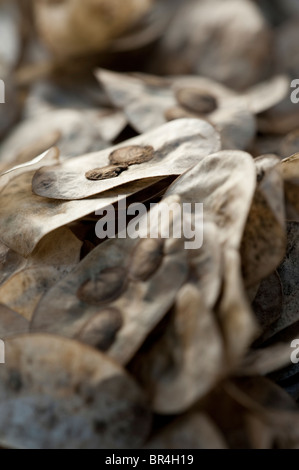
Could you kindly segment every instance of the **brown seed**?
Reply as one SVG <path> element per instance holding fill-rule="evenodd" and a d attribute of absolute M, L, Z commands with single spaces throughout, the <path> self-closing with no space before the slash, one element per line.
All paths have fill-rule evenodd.
<path fill-rule="evenodd" d="M 218 107 L 217 99 L 212 95 L 203 90 L 197 88 L 193 88 L 182 88 L 176 91 L 175 95 L 177 100 L 179 104 L 190 111 L 201 114 L 207 114 L 211 113 L 217 109 Z"/>
<path fill-rule="evenodd" d="M 168 121 L 172 121 L 177 119 L 188 118 L 192 118 L 197 117 L 197 115 L 191 112 L 180 106 L 173 106 L 165 111 L 164 114 L 166 120 Z"/>
<path fill-rule="evenodd" d="M 107 308 L 102 310 L 97 314 L 90 319 L 82 329 L 78 336 L 78 340 L 84 343 L 94 347 L 102 351 L 107 351 L 111 346 L 113 344 L 116 337 L 117 333 L 122 326 L 123 322 L 122 316 L 119 310 L 114 308 Z"/>
<path fill-rule="evenodd" d="M 117 149 L 110 154 L 109 159 L 110 163 L 114 165 L 128 165 L 128 166 L 132 165 L 139 164 L 150 161 L 154 155 L 154 150 L 152 146 L 128 146 Z"/>
<path fill-rule="evenodd" d="M 157 270 L 161 264 L 163 259 L 163 250 L 164 244 L 163 240 L 159 239 L 144 239 L 139 242 L 134 251 L 129 269 L 129 275 L 131 279 L 141 281 L 147 281 Z"/>
<path fill-rule="evenodd" d="M 88 180 L 96 181 L 114 178 L 120 175 L 123 171 L 127 170 L 128 166 L 128 165 L 123 164 L 125 165 L 111 165 L 104 167 L 100 168 L 96 168 L 87 172 L 86 173 L 85 175 Z"/>
<path fill-rule="evenodd" d="M 98 305 L 112 301 L 119 297 L 122 293 L 126 284 L 126 270 L 120 267 L 113 268 L 108 268 L 99 273 L 96 277 L 85 282 L 77 291 L 77 297 L 84 302 L 91 305 Z"/>

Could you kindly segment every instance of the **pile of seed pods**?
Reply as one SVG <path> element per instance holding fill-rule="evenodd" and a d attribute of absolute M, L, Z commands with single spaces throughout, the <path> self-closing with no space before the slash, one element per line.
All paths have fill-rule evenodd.
<path fill-rule="evenodd" d="M 0 449 L 294 449 L 299 447 L 299 288 L 299 109 L 294 80 L 299 82 L 297 29 L 299 22 L 299 9 L 295 0 L 129 0 L 47 1 L 1 0 L 0 11 L 0 78 L 5 84 L 5 103 L 0 103 Z"/>

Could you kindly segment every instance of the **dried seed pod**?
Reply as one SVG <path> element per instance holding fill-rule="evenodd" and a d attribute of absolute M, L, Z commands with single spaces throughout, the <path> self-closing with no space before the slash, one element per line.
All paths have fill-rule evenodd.
<path fill-rule="evenodd" d="M 277 343 L 275 345 L 261 349 L 256 349 L 249 352 L 238 371 L 237 375 L 244 376 L 249 376 L 266 375 L 282 369 L 284 367 L 290 364 L 291 360 L 290 353 L 290 348 L 289 343 Z"/>
<path fill-rule="evenodd" d="M 160 74 L 182 75 L 187 73 L 210 77 L 236 89 L 243 89 L 255 83 L 262 78 L 269 63 L 269 58 L 271 51 L 271 36 L 269 27 L 257 6 L 248 0 L 227 0 L 223 2 L 219 0 L 204 0 L 200 1 L 183 2 L 174 20 L 166 32 L 150 65 L 150 70 Z"/>
<path fill-rule="evenodd" d="M 147 351 L 143 349 L 132 365 L 132 370 L 149 395 L 151 402 L 152 409 L 159 414 L 177 414 L 186 410 L 207 393 L 221 377 L 222 373 L 223 345 L 216 321 L 211 311 L 205 306 L 202 295 L 194 285 L 187 283 L 178 293 L 174 311 L 172 312 L 169 325 L 160 339 L 155 340 L 151 348 Z"/>
<path fill-rule="evenodd" d="M 151 146 L 129 146 L 127 147 L 123 147 L 115 150 L 110 154 L 109 159 L 112 165 L 127 165 L 127 166 L 139 164 L 147 162 L 153 159 L 154 155 L 154 148 Z"/>
<path fill-rule="evenodd" d="M 235 250 L 229 249 L 224 252 L 223 292 L 216 310 L 217 316 L 224 339 L 228 364 L 234 367 L 244 355 L 250 345 L 258 336 L 259 330 L 255 316 L 251 309 L 247 299 L 241 274 L 241 262 L 239 253 Z"/>
<path fill-rule="evenodd" d="M 82 329 L 79 333 L 77 337 L 78 340 L 84 343 L 94 347 L 102 351 L 107 351 L 112 345 L 116 338 L 116 336 L 123 323 L 122 316 L 120 311 L 114 308 L 107 308 L 102 310 L 88 321 L 86 325 Z"/>
<path fill-rule="evenodd" d="M 38 31 L 42 39 L 53 53 L 60 58 L 100 51 L 106 48 L 112 40 L 125 32 L 131 26 L 144 16 L 152 5 L 152 0 L 128 0 L 125 5 L 121 0 L 86 0 L 83 4 L 80 0 L 60 1 L 52 0 L 45 2 L 35 0 L 34 5 L 35 17 Z"/>
<path fill-rule="evenodd" d="M 193 412 L 177 419 L 163 429 L 148 442 L 145 447 L 147 449 L 218 449 L 228 449 L 224 437 L 220 431 L 210 418 L 203 413 Z"/>
<path fill-rule="evenodd" d="M 217 98 L 211 94 L 199 89 L 189 87 L 191 88 L 183 88 L 177 89 L 175 95 L 178 102 L 182 107 L 192 112 L 200 114 L 209 114 L 216 110 L 218 106 Z"/>
<path fill-rule="evenodd" d="M 103 281 L 103 290 L 89 289 L 93 284 L 87 281 L 101 279 L 101 273 L 116 269 L 119 274 L 120 270 L 129 269 L 133 253 L 140 240 L 128 238 L 122 239 L 109 239 L 96 248 L 61 282 L 48 291 L 36 310 L 31 325 L 32 331 L 39 332 L 55 333 L 68 337 L 76 337 L 89 320 L 100 311 L 98 305 L 94 305 L 90 298 L 94 296 L 95 304 L 99 300 L 96 293 L 102 293 L 106 301 L 107 291 L 109 294 L 109 285 Z M 164 256 L 159 266 L 155 265 L 155 270 L 147 281 L 130 281 L 122 293 L 117 299 L 105 304 L 105 308 L 114 308 L 121 312 L 123 325 L 118 332 L 114 342 L 107 351 L 108 356 L 125 365 L 130 361 L 149 333 L 162 319 L 173 304 L 176 294 L 186 279 L 188 272 L 188 264 L 187 255 L 184 249 L 184 240 L 175 240 L 171 238 L 165 241 Z M 76 294 L 79 288 L 80 295 L 82 284 L 87 289 L 91 296 L 84 297 L 85 302 L 80 301 Z M 140 218 L 140 225 L 147 227 L 147 216 L 143 222 Z"/>
<path fill-rule="evenodd" d="M 133 252 L 131 261 L 130 262 L 129 273 L 129 277 L 133 280 L 147 281 L 157 270 L 161 264 L 163 259 L 163 253 L 164 241 L 160 239 L 145 239 L 140 241 Z"/>
<path fill-rule="evenodd" d="M 44 294 L 56 283 L 72 270 L 75 265 L 79 262 L 82 243 L 68 228 L 61 228 L 46 237 L 42 241 L 37 247 L 34 252 L 26 261 L 22 268 L 9 277 L 0 287 L 0 297 L 3 303 L 24 317 L 27 321 L 31 320 L 34 311 L 38 303 Z"/>
<path fill-rule="evenodd" d="M 258 109 L 257 101 L 262 109 L 279 101 L 282 91 L 286 92 L 287 85 L 279 80 L 264 84 L 260 88 L 249 90 L 248 94 L 239 95 L 214 81 L 200 77 L 188 76 L 160 79 L 152 84 L 153 78 L 145 75 L 134 76 L 105 71 L 100 69 L 97 73 L 98 78 L 115 107 L 123 109 L 132 127 L 139 133 L 147 132 L 168 121 L 183 118 L 203 118 L 218 128 L 222 135 L 222 140 L 226 148 L 246 149 L 251 142 L 256 132 L 256 123 L 251 109 Z M 261 103 L 262 90 L 271 88 Z M 199 104 L 200 100 L 208 100 L 208 105 Z M 199 100 L 196 106 L 195 102 L 196 95 Z M 178 100 L 181 106 L 177 106 Z"/>
<path fill-rule="evenodd" d="M 256 185 L 256 172 L 253 159 L 249 154 L 237 151 L 222 151 L 205 158 L 198 164 L 185 173 L 172 184 L 166 194 L 166 196 L 179 194 L 184 202 L 189 202 L 194 203 L 199 201 L 204 204 L 205 217 L 210 221 L 214 222 L 219 229 L 220 242 L 228 246 L 239 249 L 246 221 L 247 216 L 249 212 Z"/>
<path fill-rule="evenodd" d="M 290 326 L 298 321 L 298 311 L 297 307 L 298 303 L 297 299 L 298 295 L 297 288 L 299 278 L 298 265 L 298 234 L 299 224 L 296 222 L 287 222 L 287 247 L 286 256 L 278 271 L 281 280 L 283 291 L 283 306 L 280 318 L 270 327 L 268 329 L 263 337 L 264 341 L 269 338 Z"/>
<path fill-rule="evenodd" d="M 0 226 L 0 240 L 13 250 L 26 257 L 31 254 L 41 239 L 52 231 L 78 220 L 94 212 L 110 206 L 115 203 L 131 196 L 149 187 L 157 181 L 158 178 L 142 179 L 129 184 L 119 187 L 117 193 L 113 190 L 107 191 L 103 197 L 99 198 L 92 198 L 80 201 L 70 201 L 52 200 L 50 204 L 48 199 L 37 197 L 32 192 L 32 179 L 33 175 L 32 172 L 15 177 L 13 184 L 7 185 L 0 194 L 0 217 L 3 222 Z M 94 181 L 89 184 L 97 184 Z"/>
<path fill-rule="evenodd" d="M 108 166 L 94 169 L 89 171 L 85 173 L 85 176 L 88 180 L 97 181 L 118 177 L 122 172 L 127 170 L 128 166 L 126 165 L 110 165 Z"/>
<path fill-rule="evenodd" d="M 150 413 L 140 390 L 124 370 L 99 352 L 77 342 L 47 335 L 26 335 L 6 341 L 6 366 L 0 369 L 0 397 L 1 401 L 0 412 L 0 441 L 2 445 L 17 448 L 61 449 L 122 448 L 137 448 L 143 445 L 149 433 L 151 421 Z M 28 422 L 32 423 L 28 429 Z"/>
<path fill-rule="evenodd" d="M 118 188 L 122 185 L 143 179 L 179 175 L 195 164 L 200 159 L 220 149 L 220 137 L 215 129 L 205 121 L 194 119 L 185 119 L 168 123 L 146 134 L 139 136 L 113 148 L 68 160 L 49 171 L 45 168 L 37 171 L 33 179 L 33 190 L 35 194 L 53 199 L 66 200 L 80 199 L 98 195 L 108 190 Z M 112 152 L 111 163 L 121 164 L 140 163 L 129 166 L 127 171 L 122 172 L 118 177 L 96 182 L 89 181 L 85 178 L 84 169 L 104 167 L 108 164 Z M 155 149 L 153 157 L 151 146 Z M 139 159 L 146 159 L 142 164 Z M 151 143 L 150 148 L 147 143 Z"/>
<path fill-rule="evenodd" d="M 281 156 L 285 158 L 287 158 L 299 152 L 299 129 L 296 129 L 285 137 L 281 144 Z"/>
<path fill-rule="evenodd" d="M 29 322 L 21 315 L 12 310 L 5 305 L 0 304 L 0 339 L 4 340 L 10 337 L 22 334 L 25 334 L 29 332 Z"/>
<path fill-rule="evenodd" d="M 99 305 L 113 301 L 121 295 L 126 286 L 126 270 L 121 267 L 114 267 L 112 268 L 108 268 L 101 271 L 95 276 L 83 283 L 77 292 L 77 296 L 81 301 L 91 305 Z"/>
<path fill-rule="evenodd" d="M 247 287 L 255 285 L 275 271 L 285 256 L 286 242 L 285 215 L 283 181 L 278 167 L 279 159 L 273 158 L 272 168 L 268 161 L 263 166 L 263 160 L 256 160 L 256 165 L 262 165 L 259 182 L 248 218 L 242 242 L 241 252 L 242 260 L 242 268 L 244 280 Z"/>
<path fill-rule="evenodd" d="M 58 146 L 63 159 L 78 156 L 90 152 L 106 148 L 108 140 L 106 134 L 102 134 L 102 129 L 109 125 L 113 141 L 125 126 L 125 118 L 117 112 L 114 121 L 111 115 L 106 116 L 106 110 L 100 110 L 52 109 L 42 114 L 43 118 L 38 115 L 23 121 L 17 126 L 2 144 L 0 153 L 1 161 L 7 164 L 19 164 L 19 160 L 28 148 L 27 152 L 38 147 L 38 153 L 29 156 L 30 159 L 45 151 L 54 145 Z M 113 128 L 115 132 L 112 133 Z"/>
<path fill-rule="evenodd" d="M 283 299 L 282 287 L 280 279 L 276 271 L 275 273 L 272 274 L 262 282 L 259 288 L 255 298 L 252 304 L 252 307 L 258 319 L 260 325 L 264 331 L 279 319 L 282 313 Z"/>

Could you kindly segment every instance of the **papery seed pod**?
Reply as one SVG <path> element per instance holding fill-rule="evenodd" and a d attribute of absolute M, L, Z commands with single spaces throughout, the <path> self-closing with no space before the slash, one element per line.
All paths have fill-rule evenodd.
<path fill-rule="evenodd" d="M 152 64 L 149 68 L 151 72 L 167 74 L 184 74 L 193 73 L 216 79 L 236 89 L 243 89 L 257 82 L 263 75 L 267 67 L 271 50 L 269 27 L 257 6 L 247 0 L 228 0 L 224 2 L 220 0 L 194 0 L 190 2 L 184 2 L 169 29 L 167 30 Z"/>
<path fill-rule="evenodd" d="M 128 0 L 125 2 L 122 0 L 83 0 L 62 0 L 58 2 L 55 0 L 34 0 L 34 6 L 35 16 L 38 32 L 45 43 L 54 54 L 59 57 L 65 57 L 100 51 L 106 48 L 113 39 L 121 35 L 131 26 L 143 17 L 148 11 L 152 4 L 152 0 Z"/>

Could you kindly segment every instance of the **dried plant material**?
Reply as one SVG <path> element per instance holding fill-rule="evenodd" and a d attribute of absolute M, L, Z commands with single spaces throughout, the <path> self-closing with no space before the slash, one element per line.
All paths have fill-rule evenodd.
<path fill-rule="evenodd" d="M 280 318 L 269 328 L 264 336 L 264 340 L 278 333 L 295 323 L 299 320 L 298 314 L 297 303 L 299 275 L 297 264 L 298 256 L 298 234 L 299 224 L 296 222 L 287 222 L 287 238 L 288 242 L 286 256 L 278 271 L 281 280 L 283 291 L 283 306 Z"/>
<path fill-rule="evenodd" d="M 250 110 L 255 114 L 259 114 L 264 112 L 272 108 L 277 105 L 281 102 L 287 97 L 289 90 L 289 77 L 286 75 L 280 75 L 272 78 L 271 79 L 254 86 L 248 89 L 244 95 L 244 99 L 247 101 L 247 105 Z"/>
<path fill-rule="evenodd" d="M 0 413 L 1 418 L 0 433 L 0 441 L 2 445 L 15 448 L 64 449 L 89 449 L 93 448 L 114 449 L 141 447 L 148 435 L 150 426 L 150 415 L 143 396 L 134 382 L 122 369 L 99 352 L 78 343 L 57 337 L 38 335 L 27 335 L 8 340 L 6 344 L 6 366 L 0 369 L 1 380 L 0 393 L 1 400 Z M 28 428 L 28 418 L 32 424 Z"/>
<path fill-rule="evenodd" d="M 151 185 L 156 180 L 150 179 L 137 181 L 129 185 L 125 185 L 118 189 L 117 194 L 114 191 L 106 192 L 104 197 L 92 198 L 80 201 L 55 201 L 42 198 L 32 194 L 32 173 L 27 173 L 15 178 L 13 184 L 7 186 L 0 195 L 0 217 L 3 222 L 0 227 L 0 240 L 5 244 L 18 253 L 26 257 L 31 253 L 42 238 L 51 232 L 57 229 L 82 218 L 98 210 L 101 210 L 138 192 Z"/>
<path fill-rule="evenodd" d="M 290 348 L 289 344 L 278 343 L 273 346 L 267 348 L 254 350 L 255 351 L 250 352 L 244 360 L 239 370 L 240 376 L 251 376 L 266 375 L 277 370 L 281 369 L 286 366 L 290 364 L 291 360 L 290 355 Z"/>
<path fill-rule="evenodd" d="M 251 204 L 256 184 L 256 175 L 254 162 L 251 156 L 245 152 L 235 151 L 222 151 L 207 157 L 198 164 L 184 174 L 172 184 L 166 195 L 180 195 L 184 202 L 201 202 L 204 206 L 205 220 L 214 222 L 219 229 L 220 242 L 233 248 L 239 249 L 247 217 Z"/>
<path fill-rule="evenodd" d="M 150 440 L 145 447 L 147 449 L 213 449 L 227 449 L 227 445 L 224 437 L 216 426 L 208 416 L 194 412 L 177 419 L 174 422 L 167 426 L 159 433 Z"/>
<path fill-rule="evenodd" d="M 116 147 L 69 160 L 49 171 L 45 168 L 37 172 L 33 179 L 33 190 L 37 195 L 62 200 L 81 199 L 96 195 L 130 182 L 134 182 L 143 178 L 164 177 L 171 175 L 180 175 L 204 157 L 218 150 L 220 146 L 219 135 L 211 125 L 206 122 L 195 119 L 196 120 L 182 120 L 169 123 L 144 135 L 132 139 Z M 136 158 L 135 151 L 131 150 L 131 146 L 150 146 L 154 148 L 154 156 L 148 161 L 151 151 L 146 152 L 145 162 L 130 166 L 116 178 L 100 181 L 88 181 L 85 177 L 85 172 L 95 168 L 104 167 L 112 163 L 130 163 L 132 158 Z M 123 152 L 127 152 L 127 156 L 123 156 Z"/>
<path fill-rule="evenodd" d="M 187 2 L 183 3 L 170 27 L 167 31 L 153 60 L 151 70 L 158 70 L 164 74 L 181 74 L 192 73 L 196 75 L 202 75 L 219 81 L 233 88 L 243 89 L 257 82 L 263 75 L 268 64 L 268 58 L 270 54 L 270 32 L 267 24 L 260 11 L 253 3 L 248 1 L 228 0 L 224 2 L 220 0 Z M 185 54 L 180 53 L 183 49 Z"/>
<path fill-rule="evenodd" d="M 207 114 L 211 113 L 217 109 L 218 105 L 216 98 L 211 94 L 209 94 L 202 90 L 195 88 L 180 88 L 176 90 L 176 98 L 178 102 L 182 107 L 186 108 L 192 112 L 200 114 Z"/>
<path fill-rule="evenodd" d="M 123 164 L 128 166 L 141 164 L 150 161 L 154 158 L 154 148 L 151 146 L 130 146 L 126 147 L 122 147 L 118 149 L 113 151 L 109 156 L 109 160 L 111 164 L 117 165 L 121 165 Z"/>
<path fill-rule="evenodd" d="M 115 341 L 107 351 L 108 356 L 125 365 L 132 358 L 149 333 L 164 316 L 172 305 L 178 290 L 184 282 L 188 274 L 187 257 L 182 241 L 170 239 L 165 241 L 163 261 L 151 273 L 147 272 L 147 280 L 130 281 L 129 274 L 134 264 L 135 249 L 140 250 L 139 240 L 127 238 L 107 240 L 91 252 L 66 278 L 47 293 L 37 308 L 32 323 L 32 331 L 55 333 L 69 337 L 77 337 L 90 319 L 99 314 L 101 309 L 113 308 L 121 312 L 123 324 L 122 328 L 118 331 Z M 151 252 L 147 252 L 151 263 L 152 258 Z"/>
<path fill-rule="evenodd" d="M 7 338 L 22 334 L 25 334 L 29 332 L 29 322 L 25 318 L 9 308 L 6 305 L 0 304 L 0 336 L 2 340 L 6 340 Z"/>
<path fill-rule="evenodd" d="M 299 110 L 297 105 L 294 105 L 291 100 L 289 94 L 285 99 L 274 107 L 258 116 L 258 127 L 259 131 L 265 134 L 274 135 L 282 135 L 282 136 L 297 129 L 298 125 Z"/>
<path fill-rule="evenodd" d="M 152 409 L 158 414 L 177 414 L 185 411 L 210 390 L 223 374 L 223 350 L 222 341 L 215 318 L 210 310 L 206 307 L 203 296 L 195 285 L 186 283 L 178 293 L 175 306 L 164 334 L 154 342 L 148 351 L 143 351 L 136 359 L 132 367 L 134 374 L 145 389 L 151 402 Z"/>
<path fill-rule="evenodd" d="M 121 174 L 122 172 L 127 170 L 128 166 L 124 165 L 111 165 L 101 168 L 97 168 L 93 170 L 91 170 L 85 173 L 85 177 L 89 180 L 94 181 L 98 181 L 113 178 L 115 178 Z"/>
<path fill-rule="evenodd" d="M 26 147 L 34 148 L 37 144 L 40 154 L 51 146 L 57 145 L 63 158 L 81 155 L 88 152 L 97 151 L 107 147 L 107 132 L 105 132 L 105 126 L 110 126 L 110 136 L 113 140 L 125 127 L 125 119 L 118 114 L 112 115 L 97 110 L 89 110 L 60 109 L 49 111 L 41 116 L 39 115 L 20 123 L 2 144 L 0 154 L 1 162 L 9 164 L 19 160 Z M 53 141 L 48 141 L 50 136 Z M 111 133 L 114 128 L 115 132 Z"/>
<path fill-rule="evenodd" d="M 258 331 L 257 322 L 249 305 L 245 291 L 241 275 L 240 257 L 237 251 L 229 249 L 224 254 L 224 273 L 223 292 L 217 308 L 217 316 L 225 342 L 225 346 L 228 364 L 235 366 L 243 356 L 252 342 L 257 337 Z"/>
<path fill-rule="evenodd" d="M 276 271 L 263 281 L 261 283 L 257 293 L 252 304 L 252 307 L 260 325 L 264 331 L 270 326 L 277 321 L 280 317 L 282 312 L 283 300 L 283 295 L 281 282 L 279 277 Z"/>
<path fill-rule="evenodd" d="M 77 339 L 81 342 L 90 345 L 103 352 L 108 350 L 116 340 L 116 336 L 123 325 L 123 320 L 121 312 L 115 308 L 107 307 L 109 308 L 104 308 L 87 322 L 77 336 Z"/>
<path fill-rule="evenodd" d="M 226 388 L 234 399 L 239 402 L 242 406 L 259 414 L 260 418 L 272 429 L 273 440 L 278 448 L 298 448 L 298 421 L 299 417 L 297 405 L 289 395 L 279 387 L 272 382 L 262 377 L 238 379 L 235 383 L 229 384 Z"/>
<path fill-rule="evenodd" d="M 20 270 L 26 265 L 26 259 L 19 254 L 13 251 L 2 243 L 0 243 L 0 285 L 2 285 L 11 275 Z"/>
<path fill-rule="evenodd" d="M 54 147 L 48 151 L 47 151 L 30 161 L 17 166 L 10 169 L 0 174 L 0 191 L 12 180 L 18 176 L 23 174 L 27 172 L 31 172 L 37 170 L 43 166 L 50 166 L 58 163 L 59 159 L 59 153 L 58 149 Z"/>
<path fill-rule="evenodd" d="M 285 158 L 287 158 L 299 152 L 299 130 L 297 129 L 296 129 L 285 137 L 281 144 L 281 155 Z"/>
<path fill-rule="evenodd" d="M 126 270 L 123 268 L 114 267 L 105 269 L 97 275 L 83 283 L 77 291 L 77 296 L 79 300 L 88 304 L 97 306 L 101 306 L 101 304 L 106 304 L 118 298 L 124 290 L 126 285 Z"/>
<path fill-rule="evenodd" d="M 100 69 L 96 74 L 115 107 L 123 109 L 131 125 L 139 133 L 147 132 L 168 121 L 184 118 L 204 118 L 216 126 L 221 133 L 223 142 L 227 148 L 246 149 L 253 139 L 256 131 L 256 124 L 253 114 L 249 108 L 253 106 L 255 93 L 252 89 L 252 95 L 239 95 L 214 81 L 201 77 L 187 76 L 183 77 L 163 78 L 156 82 L 150 76 L 144 75 L 133 76 L 106 71 Z M 202 102 L 205 98 L 208 102 L 203 109 Z"/>
<path fill-rule="evenodd" d="M 80 255 L 82 244 L 69 229 L 62 228 L 45 237 L 28 259 L 26 265 L 20 270 L 14 274 L 5 282 L 0 287 L 0 298 L 3 303 L 30 321 L 33 313 L 39 301 L 46 292 L 57 282 L 70 272 L 73 268 L 80 260 Z"/>
<path fill-rule="evenodd" d="M 271 158 L 266 158 L 266 164 L 264 159 L 257 161 L 258 178 L 259 182 L 248 218 L 241 247 L 243 276 L 247 287 L 255 285 L 275 271 L 284 257 L 286 248 L 285 210 L 284 203 L 284 190 L 282 178 L 276 160 Z M 271 168 L 271 160 L 273 161 L 275 167 Z M 260 174 L 258 165 L 261 165 Z"/>
<path fill-rule="evenodd" d="M 277 65 L 282 71 L 290 74 L 294 78 L 298 76 L 299 69 L 298 69 L 296 60 L 299 55 L 299 52 L 297 40 L 298 23 L 298 18 L 295 17 L 290 20 L 285 22 L 277 31 L 275 37 L 275 52 Z"/>
<path fill-rule="evenodd" d="M 61 58 L 87 53 L 100 51 L 106 48 L 113 39 L 126 32 L 126 30 L 140 19 L 148 12 L 152 4 L 152 0 L 130 0 L 125 4 L 119 0 L 98 0 L 94 1 L 88 0 L 83 4 L 78 0 L 71 0 L 70 2 L 57 4 L 54 0 L 46 3 L 37 1 L 34 2 L 35 16 L 38 30 L 43 40 L 54 54 Z"/>

